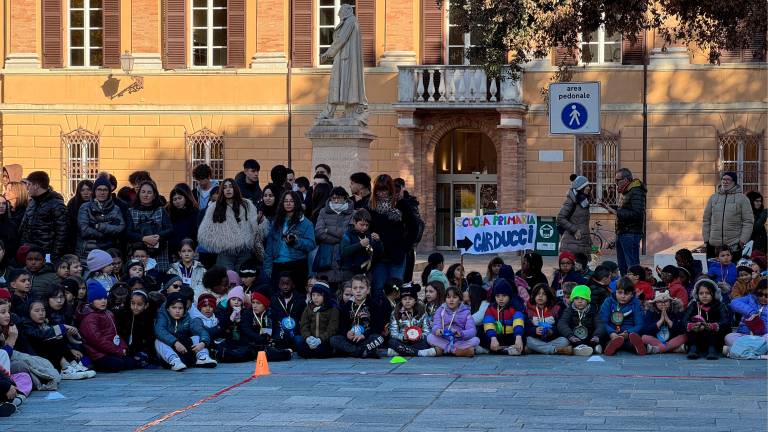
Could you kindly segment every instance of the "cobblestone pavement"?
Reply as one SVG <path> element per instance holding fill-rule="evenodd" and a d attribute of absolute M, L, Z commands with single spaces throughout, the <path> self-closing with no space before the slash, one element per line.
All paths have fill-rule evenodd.
<path fill-rule="evenodd" d="M 591 363 L 582 357 L 527 356 L 518 358 L 485 355 L 471 359 L 447 358 L 413 359 L 401 365 L 391 365 L 387 359 L 373 360 L 339 359 L 270 363 L 272 375 L 251 380 L 204 403 L 183 412 L 147 430 L 152 431 L 214 430 L 218 432 L 263 430 L 286 431 L 450 431 L 458 429 L 480 431 L 636 430 L 641 431 L 763 431 L 768 429 L 767 363 L 763 361 L 706 360 L 690 361 L 677 354 L 640 357 L 624 354 Z M 91 380 L 64 382 L 59 391 L 66 399 L 46 400 L 47 392 L 35 392 L 18 414 L 0 421 L 0 429 L 7 431 L 130 431 L 242 381 L 252 373 L 253 364 L 238 364 L 209 369 L 193 369 L 178 373 L 165 370 L 141 370 L 112 375 L 102 374 Z"/>

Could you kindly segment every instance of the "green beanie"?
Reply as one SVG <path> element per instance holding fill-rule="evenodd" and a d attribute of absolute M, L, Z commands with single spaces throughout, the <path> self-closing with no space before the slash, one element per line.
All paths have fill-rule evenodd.
<path fill-rule="evenodd" d="M 585 285 L 578 285 L 573 288 L 571 295 L 571 300 L 576 298 L 580 298 L 584 299 L 589 302 L 591 302 L 591 291 L 589 287 Z"/>

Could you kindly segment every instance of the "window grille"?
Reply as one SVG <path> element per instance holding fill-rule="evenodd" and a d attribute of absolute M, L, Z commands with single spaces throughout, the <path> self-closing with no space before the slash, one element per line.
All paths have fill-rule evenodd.
<path fill-rule="evenodd" d="M 576 137 L 576 158 L 577 172 L 589 180 L 591 188 L 591 195 L 590 200 L 593 205 L 603 202 L 614 205 L 618 205 L 620 200 L 615 186 L 615 174 L 619 167 L 619 135 L 604 132 L 599 135 L 584 135 Z"/>
<path fill-rule="evenodd" d="M 732 171 L 737 173 L 739 183 L 743 186 L 744 193 L 751 191 L 758 191 L 760 187 L 760 179 L 762 155 L 763 149 L 760 144 L 764 141 L 763 132 L 755 133 L 743 127 L 739 127 L 724 133 L 718 133 L 719 155 L 719 178 L 725 172 Z"/>
<path fill-rule="evenodd" d="M 100 139 L 99 135 L 84 129 L 80 128 L 65 134 L 61 133 L 61 141 L 66 157 L 64 169 L 65 177 L 64 193 L 71 197 L 76 191 L 78 182 L 82 180 L 95 180 L 99 172 L 99 145 Z"/>
<path fill-rule="evenodd" d="M 205 163 L 211 168 L 212 174 L 211 178 L 220 181 L 224 179 L 224 145 L 223 136 L 217 134 L 206 128 L 204 128 L 192 134 L 185 134 L 186 147 L 188 152 L 188 172 L 190 184 L 193 182 L 191 175 L 194 168 L 201 164 Z"/>

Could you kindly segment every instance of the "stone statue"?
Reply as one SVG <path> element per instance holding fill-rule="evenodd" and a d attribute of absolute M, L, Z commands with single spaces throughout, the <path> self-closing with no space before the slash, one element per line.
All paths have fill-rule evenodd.
<path fill-rule="evenodd" d="M 362 52 L 362 42 L 358 24 L 351 5 L 345 4 L 340 7 L 338 14 L 341 21 L 338 26 L 334 29 L 332 45 L 321 55 L 321 61 L 333 57 L 333 63 L 329 86 L 329 93 L 326 108 L 318 117 L 318 124 L 322 120 L 328 124 L 360 124 L 367 125 L 367 99 L 365 93 Z M 340 104 L 344 107 L 344 114 L 342 118 L 334 119 L 335 111 Z"/>

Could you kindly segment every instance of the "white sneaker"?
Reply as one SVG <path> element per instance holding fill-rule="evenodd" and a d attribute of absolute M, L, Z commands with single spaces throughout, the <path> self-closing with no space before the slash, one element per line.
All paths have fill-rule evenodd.
<path fill-rule="evenodd" d="M 521 352 L 514 346 L 509 346 L 506 350 L 508 355 L 513 356 L 520 356 L 521 354 Z"/>
<path fill-rule="evenodd" d="M 187 367 L 181 360 L 177 358 L 171 364 L 171 369 L 174 371 L 180 371 L 186 369 Z"/>
<path fill-rule="evenodd" d="M 602 350 L 602 346 L 598 344 L 598 345 L 595 346 L 594 351 L 597 354 L 602 354 L 603 348 Z"/>
<path fill-rule="evenodd" d="M 70 366 L 61 371 L 61 376 L 62 380 L 79 380 L 87 378 L 87 374 L 76 370 Z"/>
<path fill-rule="evenodd" d="M 215 367 L 217 364 L 216 360 L 215 360 L 211 358 L 207 355 L 197 357 L 196 366 L 209 367 Z"/>
<path fill-rule="evenodd" d="M 434 348 L 430 348 L 428 349 L 423 349 L 418 351 L 418 356 L 421 357 L 435 357 L 437 354 L 435 349 Z"/>
<path fill-rule="evenodd" d="M 394 357 L 398 355 L 398 353 L 393 349 L 388 347 L 386 355 L 388 357 Z"/>
<path fill-rule="evenodd" d="M 481 354 L 487 354 L 490 352 L 487 349 L 479 345 L 475 347 L 475 353 L 476 355 Z"/>
<path fill-rule="evenodd" d="M 86 378 L 92 378 L 96 376 L 96 372 L 90 369 L 89 369 L 80 362 L 72 361 L 70 364 L 74 370 L 84 373 L 86 376 Z"/>
<path fill-rule="evenodd" d="M 581 356 L 588 356 L 592 355 L 594 351 L 591 347 L 587 345 L 582 344 L 577 346 L 573 349 L 574 355 Z"/>

